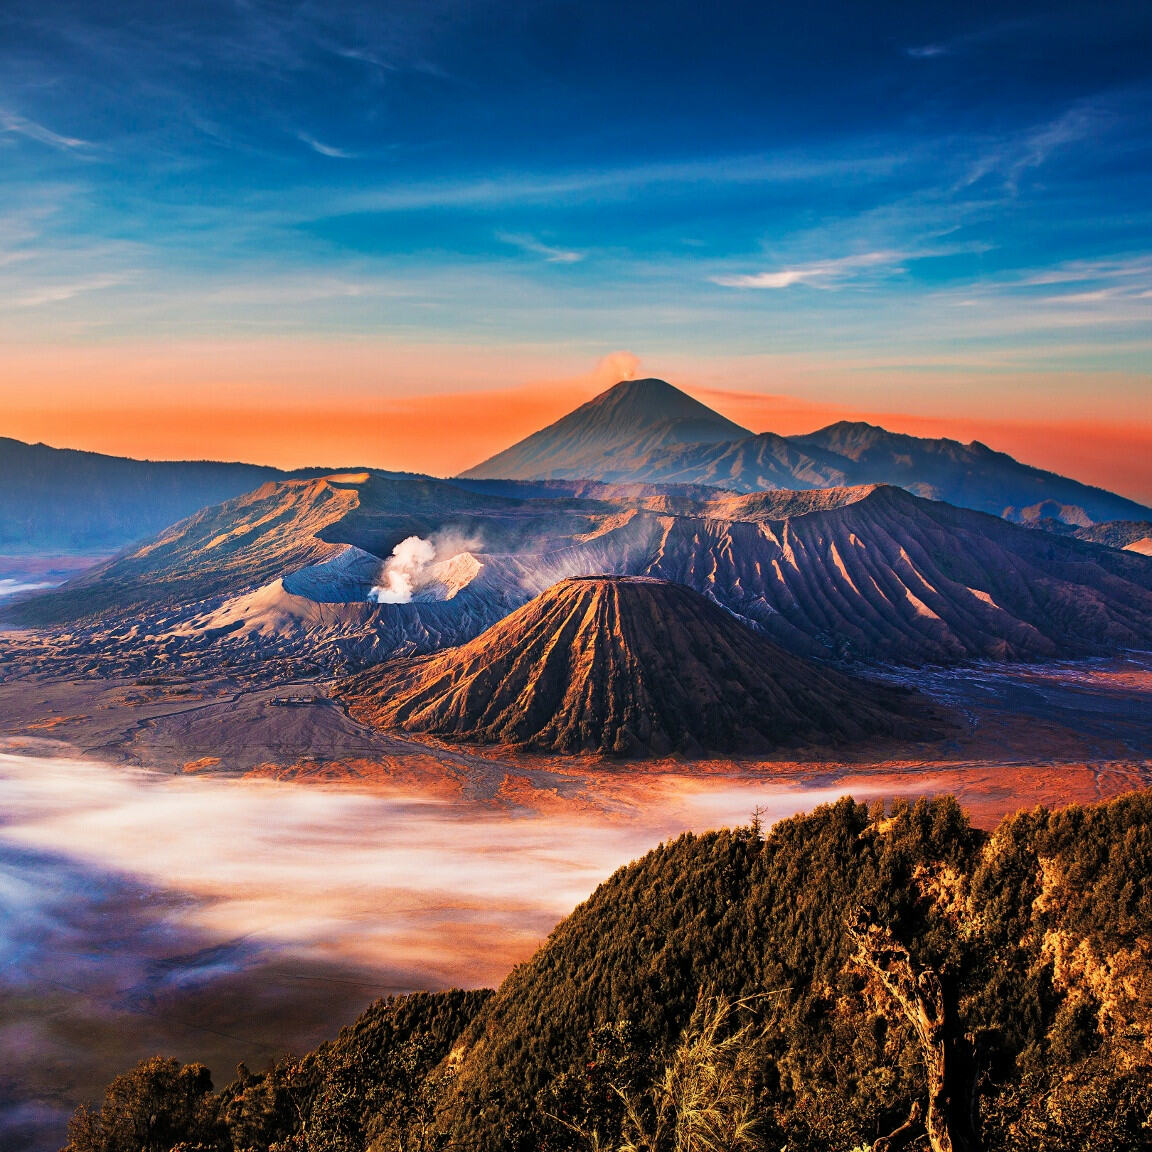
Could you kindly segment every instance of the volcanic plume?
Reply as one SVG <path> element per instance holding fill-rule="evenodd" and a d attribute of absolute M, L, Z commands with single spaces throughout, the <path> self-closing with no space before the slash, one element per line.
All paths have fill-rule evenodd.
<path fill-rule="evenodd" d="M 345 682 L 342 692 L 354 717 L 370 724 L 462 740 L 513 745 L 540 751 L 638 756 L 715 751 L 759 751 L 796 744 L 826 745 L 875 736 L 913 737 L 934 734 L 915 697 L 851 677 L 790 654 L 711 601 L 682 585 L 646 578 L 596 576 L 563 580 L 466 645 L 430 656 L 391 660 Z"/>

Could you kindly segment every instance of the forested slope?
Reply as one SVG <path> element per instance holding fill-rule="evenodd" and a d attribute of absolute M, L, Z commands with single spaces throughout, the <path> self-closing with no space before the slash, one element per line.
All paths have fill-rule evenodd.
<path fill-rule="evenodd" d="M 136 1148 L 112 1138 L 126 1098 L 146 1100 L 151 1117 L 193 1116 L 152 1148 L 270 1149 L 775 1149 L 836 1151 L 867 1147 L 1069 1150 L 1146 1148 L 1152 1115 L 1152 793 L 1139 793 L 1098 807 L 1020 812 L 989 835 L 972 828 L 951 798 L 870 810 L 847 799 L 775 826 L 682 836 L 615 874 L 561 924 L 530 962 L 517 968 L 494 995 L 452 993 L 379 1003 L 332 1045 L 212 1093 L 203 1074 L 153 1062 L 120 1079 L 102 1113 L 83 1113 L 73 1126 L 71 1152 Z M 182 1070 L 193 1094 L 168 1087 Z"/>

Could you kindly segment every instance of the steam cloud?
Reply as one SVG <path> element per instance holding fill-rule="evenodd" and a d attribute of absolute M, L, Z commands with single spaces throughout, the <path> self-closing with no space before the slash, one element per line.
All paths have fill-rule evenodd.
<path fill-rule="evenodd" d="M 594 378 L 610 385 L 622 380 L 631 380 L 636 378 L 642 366 L 641 361 L 634 353 L 626 350 L 619 350 L 608 354 L 600 359 L 594 371 Z"/>
<path fill-rule="evenodd" d="M 475 551 L 481 547 L 482 541 L 478 536 L 465 534 L 457 530 L 445 529 L 426 539 L 413 535 L 396 544 L 391 557 L 383 564 L 378 584 L 371 588 L 367 596 L 368 602 L 382 604 L 410 604 L 415 592 L 429 580 L 429 568 L 434 562 L 447 560 L 464 552 Z"/>
<path fill-rule="evenodd" d="M 422 573 L 436 558 L 436 546 L 430 541 L 414 535 L 407 538 L 396 545 L 391 556 L 385 563 L 381 573 L 381 584 L 371 588 L 368 595 L 369 601 L 384 604 L 405 604 L 411 602 L 415 587 L 419 584 Z"/>

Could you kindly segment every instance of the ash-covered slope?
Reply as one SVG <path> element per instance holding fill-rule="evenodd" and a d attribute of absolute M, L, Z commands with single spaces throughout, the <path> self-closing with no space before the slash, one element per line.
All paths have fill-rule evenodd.
<path fill-rule="evenodd" d="M 786 745 L 836 743 L 874 736 L 925 736 L 933 727 L 912 718 L 918 710 L 909 697 L 871 683 L 851 678 L 790 654 L 707 599 L 680 585 L 645 578 L 596 576 L 572 579 L 556 585 L 468 644 L 434 656 L 394 660 L 350 680 L 341 691 L 354 717 L 374 725 L 480 742 L 522 745 L 534 750 L 625 755 L 766 750 Z"/>
<path fill-rule="evenodd" d="M 359 497 L 357 488 L 335 476 L 310 480 L 270 482 L 240 496 L 202 510 L 172 526 L 138 548 L 105 563 L 52 592 L 30 597 L 10 608 L 17 619 L 30 624 L 52 624 L 104 614 L 126 615 L 154 604 L 185 605 L 225 593 L 245 590 L 289 571 L 330 560 L 341 548 L 320 539 L 323 529 L 355 510 Z"/>
<path fill-rule="evenodd" d="M 820 489 L 851 484 L 852 464 L 831 453 L 801 446 L 791 439 L 769 432 L 721 442 L 672 445 L 657 452 L 619 450 L 615 455 L 613 468 L 623 459 L 647 483 L 704 484 L 744 493 L 780 489 Z M 614 474 L 619 482 L 632 477 Z"/>
<path fill-rule="evenodd" d="M 1152 646 L 1152 563 L 1145 557 L 1013 525 L 998 518 L 920 498 L 894 486 L 859 489 L 860 499 L 805 514 L 691 523 L 683 518 L 665 521 L 643 573 L 682 582 L 713 594 L 719 601 L 762 624 L 779 640 L 798 651 L 832 650 L 842 656 L 907 663 L 956 661 L 974 658 L 1036 660 Z"/>
<path fill-rule="evenodd" d="M 130 616 L 159 603 L 171 610 L 219 597 L 251 592 L 283 576 L 291 589 L 324 604 L 364 600 L 375 575 L 395 545 L 410 535 L 428 536 L 447 525 L 460 540 L 481 534 L 500 551 L 514 552 L 523 546 L 561 547 L 597 523 L 602 509 L 587 510 L 583 502 L 521 501 L 474 495 L 455 485 L 423 475 L 357 472 L 270 483 L 181 520 L 136 549 L 116 557 L 59 588 L 4 607 L 10 617 L 26 624 L 53 625 L 97 617 Z"/>
<path fill-rule="evenodd" d="M 663 381 L 655 379 L 622 381 L 561 419 L 462 474 L 464 478 L 523 479 L 580 478 L 637 480 L 650 477 L 636 475 L 651 457 L 683 444 L 724 442 L 751 436 L 750 432 Z"/>
<path fill-rule="evenodd" d="M 3 606 L 4 618 L 28 625 L 67 627 L 71 640 L 58 651 L 78 669 L 136 672 L 164 656 L 204 668 L 226 659 L 256 666 L 273 654 L 330 671 L 351 671 L 394 654 L 426 653 L 465 642 L 562 579 L 604 573 L 655 577 L 687 585 L 757 624 L 779 643 L 798 654 L 911 664 L 985 659 L 1036 660 L 1152 648 L 1152 559 L 1137 554 L 1010 524 L 1001 519 L 916 497 L 897 487 L 870 487 L 737 494 L 704 488 L 592 487 L 598 498 L 556 494 L 533 499 L 534 485 L 518 481 L 516 499 L 428 477 L 363 473 L 273 484 L 193 516 L 150 542 L 58 589 Z M 370 603 L 368 594 L 396 545 L 414 534 L 435 545 L 435 559 L 415 578 L 411 603 Z"/>

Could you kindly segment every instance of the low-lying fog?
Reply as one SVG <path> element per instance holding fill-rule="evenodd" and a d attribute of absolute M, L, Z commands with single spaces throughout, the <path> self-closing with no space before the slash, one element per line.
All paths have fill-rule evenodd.
<path fill-rule="evenodd" d="M 30 582 L 12 578 L 0 577 L 0 598 L 17 595 L 25 592 L 45 589 L 55 585 L 51 582 Z"/>
<path fill-rule="evenodd" d="M 78 1097 L 93 1095 L 111 1075 L 153 1051 L 206 1060 L 223 1084 L 240 1058 L 258 1066 L 290 1049 L 300 1051 L 329 1035 L 378 995 L 419 988 L 494 985 L 541 941 L 553 925 L 616 868 L 679 831 L 745 823 L 758 805 L 766 823 L 836 797 L 833 790 L 801 791 L 756 784 L 654 781 L 644 808 L 606 816 L 511 815 L 429 796 L 369 793 L 277 782 L 164 776 L 89 762 L 0 754 L 0 1145 L 9 1148 L 58 1148 L 65 1115 Z"/>

